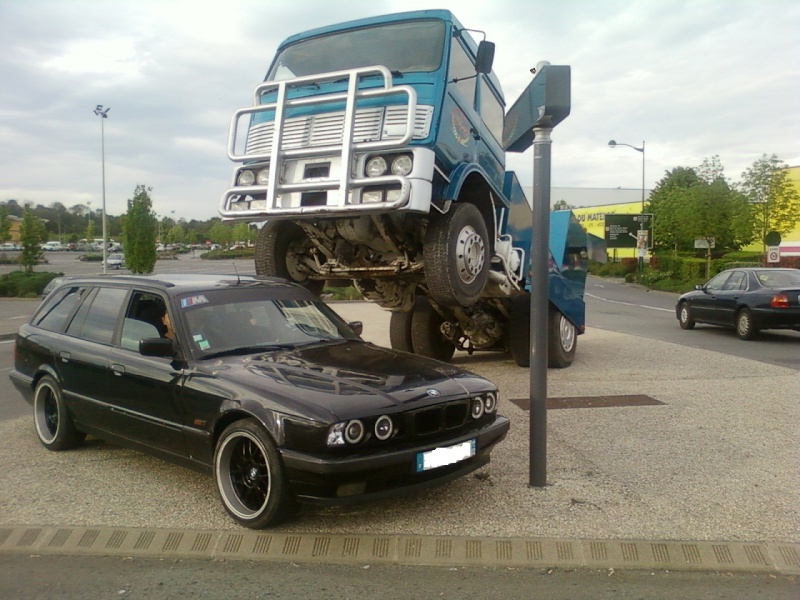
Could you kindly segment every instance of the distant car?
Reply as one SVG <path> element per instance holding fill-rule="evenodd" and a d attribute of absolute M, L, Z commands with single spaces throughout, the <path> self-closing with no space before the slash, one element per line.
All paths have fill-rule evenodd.
<path fill-rule="evenodd" d="M 125 261 L 124 254 L 117 253 L 108 255 L 106 262 L 107 268 L 119 269 L 125 267 Z"/>
<path fill-rule="evenodd" d="M 167 460 L 213 474 L 222 504 L 235 521 L 249 528 L 263 528 L 291 515 L 296 502 L 336 505 L 417 490 L 451 481 L 488 464 L 492 449 L 507 435 L 509 420 L 497 414 L 498 388 L 490 381 L 449 364 L 373 345 L 359 338 L 360 323 L 347 324 L 308 290 L 282 280 L 249 276 L 187 275 L 76 277 L 62 281 L 18 332 L 11 381 L 33 408 L 34 430 L 45 449 L 66 450 L 80 445 L 87 434 L 154 454 Z"/>
<path fill-rule="evenodd" d="M 21 246 L 20 245 L 15 243 L 8 242 L 3 244 L 0 247 L 0 251 L 17 251 L 21 250 Z"/>
<path fill-rule="evenodd" d="M 62 251 L 64 248 L 60 242 L 56 241 L 49 241 L 43 244 L 42 244 L 41 248 L 46 251 Z"/>
<path fill-rule="evenodd" d="M 703 285 L 698 285 L 695 290 L 682 295 L 676 305 L 676 315 L 682 329 L 693 329 L 697 322 L 734 328 L 739 338 L 745 340 L 753 339 L 761 329 L 788 329 L 800 331 L 800 270 L 787 268 L 736 268 L 721 272 Z"/>

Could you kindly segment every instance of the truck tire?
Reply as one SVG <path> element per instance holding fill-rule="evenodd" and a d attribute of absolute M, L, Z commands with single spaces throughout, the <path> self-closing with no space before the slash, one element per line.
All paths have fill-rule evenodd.
<path fill-rule="evenodd" d="M 511 302 L 510 314 L 508 328 L 508 340 L 509 350 L 514 361 L 517 366 L 526 368 L 530 366 L 530 293 L 526 293 L 512 297 Z"/>
<path fill-rule="evenodd" d="M 427 286 L 432 299 L 443 306 L 472 306 L 479 299 L 488 278 L 489 264 L 489 243 L 486 225 L 478 208 L 468 203 L 454 203 L 447 214 L 433 216 L 426 230 L 423 251 Z"/>
<path fill-rule="evenodd" d="M 574 360 L 577 344 L 576 327 L 551 305 L 548 311 L 548 319 L 547 338 L 548 342 L 547 355 L 547 368 L 565 368 L 570 366 Z M 512 298 L 510 313 L 508 338 L 509 350 L 516 365 L 525 368 L 530 367 L 530 295 L 526 293 Z"/>
<path fill-rule="evenodd" d="M 548 317 L 548 351 L 547 355 L 549 368 L 565 368 L 571 365 L 574 360 L 577 344 L 577 332 L 574 326 L 561 312 L 550 305 Z"/>
<path fill-rule="evenodd" d="M 408 311 L 391 311 L 389 334 L 390 332 L 390 344 L 392 349 L 405 352 L 413 353 L 413 349 L 411 332 L 413 309 Z"/>
<path fill-rule="evenodd" d="M 455 351 L 454 345 L 442 335 L 440 328 L 444 321 L 424 296 L 418 296 L 415 300 L 414 306 L 411 316 L 411 340 L 414 353 L 431 358 L 443 361 L 450 361 Z"/>
<path fill-rule="evenodd" d="M 255 246 L 255 262 L 256 274 L 260 275 L 285 278 L 304 287 L 316 295 L 320 295 L 326 281 L 310 279 L 304 271 L 298 267 L 298 257 L 310 246 L 301 227 L 290 221 L 269 221 L 259 231 Z"/>

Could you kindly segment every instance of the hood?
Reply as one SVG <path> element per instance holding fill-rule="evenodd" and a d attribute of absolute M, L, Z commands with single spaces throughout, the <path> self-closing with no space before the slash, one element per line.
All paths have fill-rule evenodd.
<path fill-rule="evenodd" d="M 246 356 L 234 356 L 217 359 L 210 365 L 216 377 L 233 383 L 249 398 L 291 413 L 302 407 L 304 414 L 322 419 L 342 420 L 383 411 L 406 410 L 465 396 L 467 392 L 487 391 L 494 388 L 487 381 L 453 365 L 359 341 L 352 340 L 316 344 L 288 351 L 284 350 Z"/>

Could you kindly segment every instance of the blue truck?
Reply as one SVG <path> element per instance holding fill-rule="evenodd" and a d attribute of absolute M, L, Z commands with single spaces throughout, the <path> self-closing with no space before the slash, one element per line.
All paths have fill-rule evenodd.
<path fill-rule="evenodd" d="M 425 10 L 368 18 L 316 29 L 289 37 L 280 45 L 263 82 L 255 88 L 252 105 L 236 111 L 230 125 L 228 156 L 235 164 L 232 186 L 222 194 L 219 210 L 222 220 L 255 223 L 260 227 L 254 255 L 257 274 L 285 277 L 319 294 L 327 281 L 351 281 L 365 298 L 391 311 L 390 336 L 393 348 L 449 361 L 455 350 L 507 350 L 521 367 L 529 364 L 531 206 L 515 174 L 505 170 L 506 151 L 515 151 L 505 138 L 520 120 L 509 123 L 502 88 L 492 69 L 494 43 L 479 41 L 447 10 Z M 587 236 L 569 211 L 552 213 L 550 243 L 548 365 L 565 368 L 574 360 L 577 338 L 585 326 L 584 291 L 587 255 Z"/>

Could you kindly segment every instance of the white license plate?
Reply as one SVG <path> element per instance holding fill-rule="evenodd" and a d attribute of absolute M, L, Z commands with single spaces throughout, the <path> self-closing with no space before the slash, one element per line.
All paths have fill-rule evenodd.
<path fill-rule="evenodd" d="M 418 453 L 416 459 L 416 471 L 421 472 L 455 463 L 466 459 L 475 456 L 476 450 L 476 440 L 473 439 L 462 443 L 446 447 L 441 447 L 425 452 Z"/>

